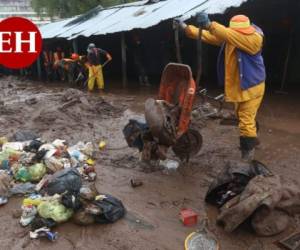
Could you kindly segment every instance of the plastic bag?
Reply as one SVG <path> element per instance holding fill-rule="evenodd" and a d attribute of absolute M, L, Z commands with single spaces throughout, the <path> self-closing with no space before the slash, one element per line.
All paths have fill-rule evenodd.
<path fill-rule="evenodd" d="M 91 183 L 93 184 L 84 184 L 80 189 L 80 197 L 86 200 L 88 200 L 93 201 L 98 194 L 97 189 L 96 191 L 95 183 Z"/>
<path fill-rule="evenodd" d="M 22 153 L 18 151 L 8 148 L 4 151 L 0 152 L 0 168 L 5 170 L 9 170 L 11 165 L 15 162 L 17 162 L 20 158 Z"/>
<path fill-rule="evenodd" d="M 37 152 L 42 145 L 43 143 L 42 141 L 35 139 L 36 140 L 32 140 L 29 144 L 29 145 L 24 146 L 24 150 L 28 152 Z"/>
<path fill-rule="evenodd" d="M 0 137 L 0 145 L 2 145 L 8 142 L 8 139 L 5 137 Z"/>
<path fill-rule="evenodd" d="M 123 130 L 123 134 L 129 147 L 131 147 L 139 149 L 139 151 L 142 151 L 144 146 L 143 137 L 143 136 L 149 129 L 148 125 L 146 123 L 142 123 L 136 120 L 129 120 L 129 123 L 125 126 Z"/>
<path fill-rule="evenodd" d="M 53 156 L 49 158 L 44 161 L 47 168 L 50 172 L 54 173 L 64 168 L 64 164 L 61 159 L 57 159 L 57 158 Z"/>
<path fill-rule="evenodd" d="M 57 200 L 53 200 L 51 201 L 46 201 L 41 203 L 38 207 L 38 214 L 43 218 L 47 219 L 51 219 L 58 223 L 62 223 L 65 222 L 70 219 L 73 214 L 73 213 L 72 209 L 68 209 Z"/>
<path fill-rule="evenodd" d="M 57 139 L 53 141 L 52 144 L 55 148 L 62 149 L 66 146 L 66 141 L 64 140 Z"/>
<path fill-rule="evenodd" d="M 33 140 L 39 138 L 39 137 L 35 132 L 29 131 L 23 130 L 25 131 L 18 131 L 12 136 L 12 140 L 20 142 Z"/>
<path fill-rule="evenodd" d="M 82 142 L 78 142 L 77 144 L 68 148 L 68 150 L 67 150 L 70 156 L 75 158 L 81 162 L 85 161 L 88 159 L 88 155 L 90 157 L 93 157 L 94 153 L 94 148 L 92 143 L 90 142 L 86 143 L 86 144 Z"/>
<path fill-rule="evenodd" d="M 81 150 L 81 152 L 90 157 L 93 157 L 94 155 L 95 150 L 93 144 L 91 142 L 87 142 Z"/>
<path fill-rule="evenodd" d="M 43 144 L 39 149 L 39 153 L 40 151 L 45 152 L 46 150 L 46 153 L 44 155 L 44 159 L 48 159 L 53 156 L 56 153 L 57 149 L 53 146 L 55 145 L 49 144 Z"/>
<path fill-rule="evenodd" d="M 23 166 L 21 166 L 17 171 L 15 175 L 15 179 L 19 181 L 26 182 L 32 181 L 31 180 L 31 176 L 27 168 Z"/>
<path fill-rule="evenodd" d="M 99 215 L 95 217 L 95 221 L 98 223 L 104 224 L 108 223 L 112 223 L 122 218 L 125 214 L 125 209 L 121 201 L 110 195 L 101 195 L 97 197 L 96 196 L 96 201 L 93 202 L 93 204 L 98 206 L 101 210 L 103 212 Z"/>
<path fill-rule="evenodd" d="M 61 200 L 61 202 L 65 207 L 70 208 L 76 211 L 77 210 L 81 208 L 82 204 L 81 204 L 79 195 L 76 193 L 66 192 L 68 193 L 63 194 Z"/>
<path fill-rule="evenodd" d="M 79 191 L 82 185 L 81 177 L 77 169 L 71 168 L 67 168 L 69 169 L 64 169 L 57 172 L 51 176 L 51 178 L 48 183 L 45 187 L 44 190 L 47 194 L 51 195 L 65 193 L 63 192 L 67 191 L 75 193 L 79 193 Z"/>
<path fill-rule="evenodd" d="M 31 223 L 31 230 L 35 230 L 43 227 L 51 228 L 55 226 L 56 226 L 56 222 L 54 220 L 50 219 L 46 219 L 41 217 L 37 215 L 33 220 Z"/>
<path fill-rule="evenodd" d="M 31 181 L 37 181 L 41 180 L 46 173 L 46 169 L 45 165 L 41 163 L 36 163 L 38 164 L 33 165 L 28 168 L 28 171 L 31 177 Z"/>
<path fill-rule="evenodd" d="M 4 152 L 0 152 L 0 168 L 4 170 L 9 170 L 9 157 L 8 153 Z"/>
<path fill-rule="evenodd" d="M 20 156 L 18 163 L 26 165 L 31 164 L 33 163 L 36 158 L 36 154 L 28 152 L 23 152 Z"/>
<path fill-rule="evenodd" d="M 9 191 L 9 195 L 12 196 L 10 195 L 14 195 L 23 194 L 21 195 L 33 193 L 35 192 L 35 189 L 36 185 L 29 182 L 25 183 L 15 184 Z"/>
<path fill-rule="evenodd" d="M 9 142 L 4 144 L 3 143 L 2 150 L 4 151 L 8 149 L 16 150 L 18 151 L 22 151 L 24 147 L 24 143 L 20 142 Z"/>
<path fill-rule="evenodd" d="M 37 210 L 35 206 L 29 205 L 27 206 L 22 206 L 22 215 L 20 220 L 20 224 L 25 227 L 26 226 L 27 226 L 32 222 L 35 217 L 37 213 Z"/>
<path fill-rule="evenodd" d="M 0 171 L 0 197 L 8 197 L 10 186 L 10 182 L 11 178 L 6 171 Z"/>
<path fill-rule="evenodd" d="M 83 162 L 87 160 L 88 158 L 87 156 L 80 151 L 75 149 L 69 149 L 67 150 L 70 156 L 74 158 L 80 162 Z"/>

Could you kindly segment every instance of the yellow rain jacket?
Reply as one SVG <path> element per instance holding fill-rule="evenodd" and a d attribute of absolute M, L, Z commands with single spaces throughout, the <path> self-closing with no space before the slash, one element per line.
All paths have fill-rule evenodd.
<path fill-rule="evenodd" d="M 209 31 L 202 30 L 202 40 L 207 43 L 218 46 L 221 46 L 224 42 L 226 43 L 225 50 L 225 101 L 235 103 L 236 112 L 240 122 L 239 127 L 241 136 L 250 137 L 256 137 L 256 115 L 264 94 L 265 88 L 265 84 L 264 82 L 246 90 L 241 90 L 239 72 L 236 48 L 237 48 L 251 55 L 257 54 L 262 48 L 263 42 L 263 38 L 260 34 L 256 32 L 250 35 L 245 35 L 224 26 L 216 22 L 212 22 Z M 195 39 L 198 39 L 199 35 L 199 29 L 194 26 L 188 25 L 185 31 L 188 37 Z"/>

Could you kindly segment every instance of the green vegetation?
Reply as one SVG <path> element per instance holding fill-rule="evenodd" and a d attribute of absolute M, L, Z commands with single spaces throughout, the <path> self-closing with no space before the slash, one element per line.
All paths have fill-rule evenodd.
<path fill-rule="evenodd" d="M 104 6 L 102 7 L 107 7 L 119 4 L 133 2 L 137 0 L 32 0 L 31 3 L 34 10 L 39 13 L 45 12 L 52 17 L 56 16 L 62 18 L 70 17 L 76 15 L 81 14 L 99 5 Z"/>

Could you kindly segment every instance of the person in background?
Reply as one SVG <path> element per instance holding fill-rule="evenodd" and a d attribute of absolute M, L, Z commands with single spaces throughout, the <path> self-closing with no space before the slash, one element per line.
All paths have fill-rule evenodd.
<path fill-rule="evenodd" d="M 104 55 L 106 58 L 106 60 L 111 61 L 112 59 L 111 55 L 107 52 L 106 51 L 96 47 L 94 43 L 90 43 L 87 48 L 87 52 L 88 68 L 89 72 L 88 85 L 88 91 L 91 91 L 90 92 L 94 90 L 95 80 L 101 93 L 103 91 L 105 86 L 104 81 L 102 66 L 103 62 L 104 62 L 103 57 Z"/>
<path fill-rule="evenodd" d="M 135 67 L 138 75 L 139 83 L 142 86 L 150 86 L 148 77 L 146 72 L 145 65 L 145 52 L 144 54 L 145 49 L 141 40 L 138 34 L 134 33 L 132 36 L 132 40 L 133 58 Z"/>
<path fill-rule="evenodd" d="M 244 15 L 238 15 L 233 17 L 228 28 L 216 22 L 211 22 L 206 13 L 197 13 L 197 19 L 199 26 L 202 30 L 202 40 L 207 43 L 218 46 L 221 48 L 218 60 L 218 68 L 217 72 L 220 83 L 225 86 L 225 101 L 234 103 L 237 116 L 239 120 L 240 142 L 240 148 L 243 160 L 249 161 L 253 159 L 255 147 L 259 144 L 257 137 L 257 129 L 256 116 L 263 99 L 265 88 L 266 72 L 262 52 L 264 37 L 263 31 L 258 26 L 251 24 L 249 18 Z M 198 39 L 199 35 L 199 28 L 191 25 L 187 25 L 180 19 L 174 20 L 185 32 L 187 36 L 194 39 Z"/>
<path fill-rule="evenodd" d="M 43 63 L 46 76 L 46 80 L 49 81 L 53 79 L 53 64 L 54 60 L 52 51 L 51 51 L 46 47 L 43 52 Z"/>
<path fill-rule="evenodd" d="M 64 80 L 64 76 L 65 78 L 64 74 L 63 76 L 60 68 L 61 61 L 64 57 L 65 59 L 65 54 L 62 50 L 61 47 L 57 47 L 55 52 L 53 54 L 53 73 L 55 80 Z"/>

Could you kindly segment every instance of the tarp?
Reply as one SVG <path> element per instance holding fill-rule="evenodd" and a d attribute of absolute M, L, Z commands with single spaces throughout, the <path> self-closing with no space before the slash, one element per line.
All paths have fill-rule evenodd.
<path fill-rule="evenodd" d="M 224 13 L 225 10 L 230 7 L 237 7 L 248 0 L 162 0 L 156 3 L 151 3 L 148 1 L 138 1 L 133 3 L 120 5 L 104 9 L 99 6 L 85 14 L 53 23 L 45 25 L 40 28 L 43 39 L 58 38 L 65 38 L 70 40 L 80 36 L 88 37 L 94 35 L 102 35 L 111 34 L 119 32 L 129 31 L 135 29 L 145 29 L 157 25 L 163 21 L 181 16 L 186 20 L 194 16 L 197 12 L 204 11 L 209 14 L 215 14 Z"/>

